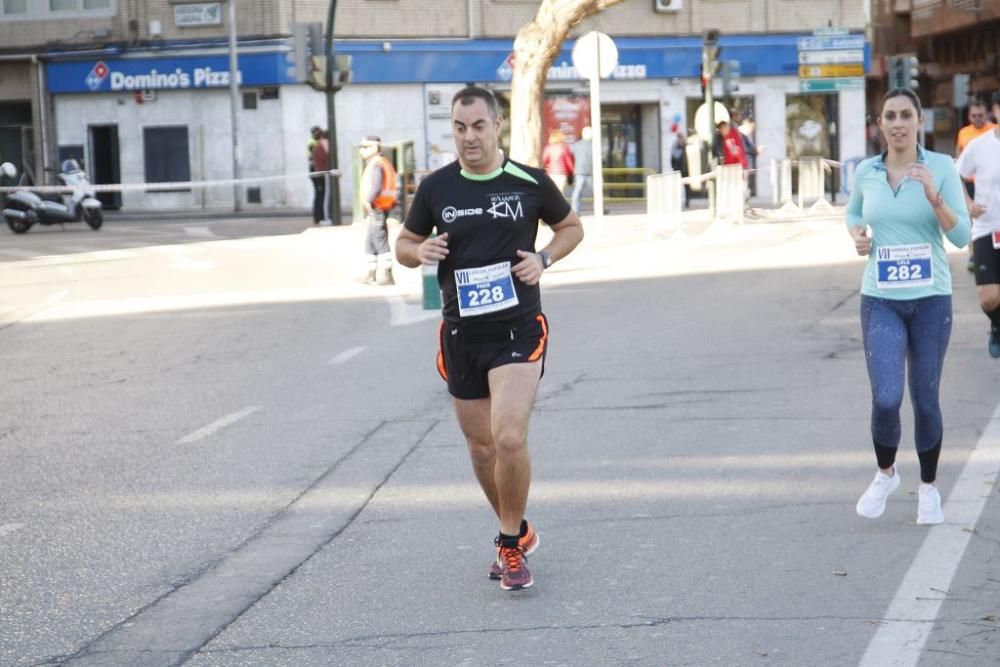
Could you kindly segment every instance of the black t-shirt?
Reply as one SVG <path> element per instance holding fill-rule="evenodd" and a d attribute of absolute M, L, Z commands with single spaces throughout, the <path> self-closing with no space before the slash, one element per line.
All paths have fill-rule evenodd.
<path fill-rule="evenodd" d="M 524 284 L 508 270 L 521 261 L 516 250 L 534 252 L 539 220 L 554 225 L 565 219 L 571 209 L 562 194 L 543 170 L 526 166 L 507 159 L 497 172 L 487 175 L 470 174 L 462 170 L 457 160 L 431 174 L 420 184 L 407 216 L 405 228 L 420 236 L 447 233 L 449 254 L 437 267 L 443 298 L 443 317 L 448 320 L 501 321 L 533 316 L 541 311 L 539 287 Z"/>

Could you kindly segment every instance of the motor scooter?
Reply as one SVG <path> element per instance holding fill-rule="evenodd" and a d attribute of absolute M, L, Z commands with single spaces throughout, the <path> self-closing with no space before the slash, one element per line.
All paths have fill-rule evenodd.
<path fill-rule="evenodd" d="M 103 225 L 102 203 L 96 197 L 87 175 L 74 158 L 62 161 L 59 178 L 70 191 L 65 194 L 40 194 L 27 189 L 14 191 L 8 195 L 2 214 L 11 230 L 19 234 L 27 232 L 34 224 L 47 225 L 70 223 L 84 221 L 95 231 Z M 17 169 L 10 163 L 4 163 L 0 168 L 3 174 L 9 178 L 16 177 Z"/>

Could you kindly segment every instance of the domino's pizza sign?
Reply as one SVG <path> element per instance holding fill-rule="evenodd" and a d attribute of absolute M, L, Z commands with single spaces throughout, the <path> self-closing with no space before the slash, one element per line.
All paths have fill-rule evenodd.
<path fill-rule="evenodd" d="M 92 91 L 96 91 L 107 76 L 109 72 L 109 69 L 103 61 L 98 61 L 94 66 L 86 77 L 85 82 Z"/>
<path fill-rule="evenodd" d="M 106 57 L 96 62 L 92 60 L 57 60 L 46 64 L 49 92 L 54 94 L 67 93 L 112 93 L 148 90 L 178 90 L 224 88 L 229 86 L 229 54 L 213 53 L 204 55 L 156 58 L 138 57 Z M 237 73 L 239 85 L 276 85 L 296 83 L 287 73 L 287 59 L 284 51 L 246 53 L 239 56 Z"/>

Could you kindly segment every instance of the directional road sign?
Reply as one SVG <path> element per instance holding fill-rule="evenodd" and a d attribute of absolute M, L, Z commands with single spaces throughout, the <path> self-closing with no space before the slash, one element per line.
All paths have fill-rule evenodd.
<path fill-rule="evenodd" d="M 863 50 L 857 49 L 850 49 L 848 50 L 832 50 L 798 51 L 798 61 L 800 65 L 842 64 L 849 63 L 864 63 L 864 54 Z"/>
<path fill-rule="evenodd" d="M 813 79 L 800 79 L 800 91 L 808 93 L 831 93 L 843 90 L 864 90 L 864 77 L 849 77 L 847 78 Z"/>
<path fill-rule="evenodd" d="M 863 35 L 856 35 L 824 36 L 812 36 L 800 37 L 798 40 L 798 51 L 821 50 L 864 49 L 865 43 Z"/>
<path fill-rule="evenodd" d="M 799 76 L 803 78 L 826 78 L 849 77 L 858 77 L 864 75 L 864 68 L 862 63 L 854 63 L 852 64 L 810 65 L 800 65 L 799 70 Z"/>

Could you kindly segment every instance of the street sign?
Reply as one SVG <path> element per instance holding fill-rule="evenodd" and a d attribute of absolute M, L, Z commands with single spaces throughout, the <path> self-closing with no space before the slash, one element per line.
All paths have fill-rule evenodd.
<path fill-rule="evenodd" d="M 697 109 L 695 114 L 694 127 L 697 134 L 710 144 L 716 129 L 710 126 L 708 108 L 704 102 Z M 722 121 L 730 122 L 730 116 L 728 111 L 723 104 L 714 100 L 713 107 L 714 123 Z"/>
<path fill-rule="evenodd" d="M 826 78 L 849 77 L 859 77 L 864 75 L 864 68 L 862 63 L 854 63 L 852 64 L 812 65 L 801 65 L 799 68 L 799 76 L 803 78 Z"/>
<path fill-rule="evenodd" d="M 813 34 L 819 36 L 845 35 L 849 34 L 849 29 L 845 27 L 821 27 L 813 30 Z"/>
<path fill-rule="evenodd" d="M 798 51 L 824 50 L 864 49 L 865 43 L 863 35 L 834 35 L 830 36 L 814 36 L 800 37 L 798 40 Z"/>
<path fill-rule="evenodd" d="M 832 50 L 798 51 L 798 60 L 800 65 L 842 64 L 849 63 L 864 63 L 864 54 L 863 50 L 849 49 L 851 50 Z"/>
<path fill-rule="evenodd" d="M 800 79 L 800 92 L 815 93 L 835 92 L 843 90 L 864 90 L 864 77 L 850 77 L 848 78 L 816 79 Z"/>
<path fill-rule="evenodd" d="M 573 65 L 585 79 L 606 78 L 611 75 L 618 63 L 618 51 L 614 42 L 607 34 L 591 31 L 577 39 L 572 50 L 572 57 Z"/>

